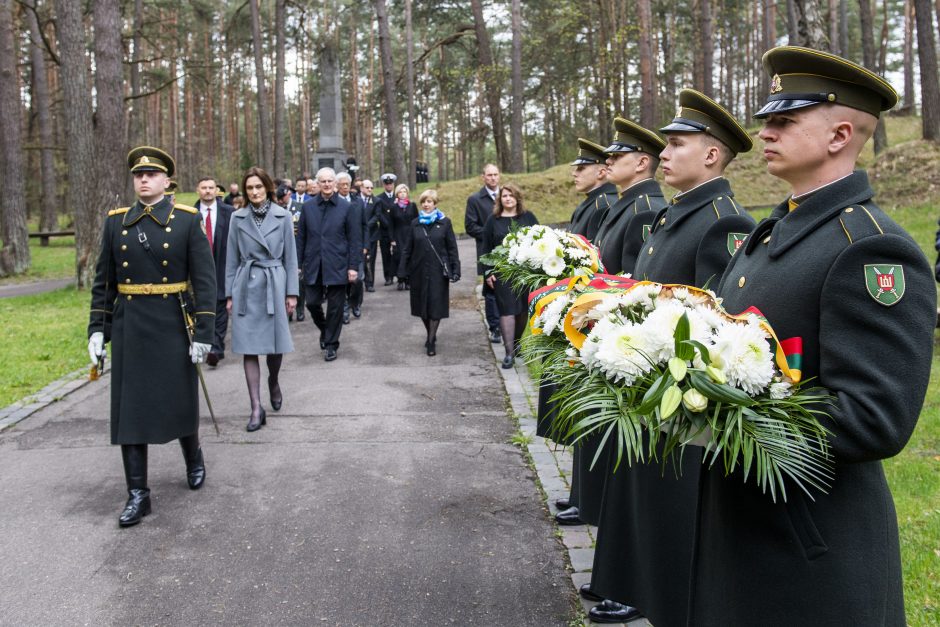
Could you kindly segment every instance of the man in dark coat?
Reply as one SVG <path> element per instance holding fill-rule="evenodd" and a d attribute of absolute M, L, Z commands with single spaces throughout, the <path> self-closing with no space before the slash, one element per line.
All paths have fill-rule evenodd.
<path fill-rule="evenodd" d="M 215 265 L 217 292 L 215 327 L 212 349 L 207 358 L 208 365 L 214 367 L 224 358 L 225 338 L 228 322 L 225 293 L 225 265 L 229 224 L 234 208 L 218 199 L 216 192 L 217 188 L 215 180 L 211 177 L 203 177 L 197 184 L 197 193 L 199 197 L 198 207 L 210 247 Z"/>
<path fill-rule="evenodd" d="M 323 168 L 316 173 L 320 191 L 318 195 L 304 203 L 298 223 L 297 243 L 299 265 L 303 272 L 306 294 L 306 303 L 314 322 L 320 331 L 320 348 L 326 350 L 325 361 L 336 360 L 342 326 L 342 314 L 346 293 L 346 286 L 357 279 L 359 266 L 361 262 L 361 227 L 359 215 L 351 209 L 349 203 L 339 198 L 334 191 L 336 174 L 332 168 Z M 325 316 L 322 304 L 324 297 L 328 303 Z"/>
<path fill-rule="evenodd" d="M 688 587 L 702 454 L 698 448 L 685 451 L 677 470 L 652 460 L 629 467 L 622 465 L 607 476 L 590 589 L 597 594 L 625 605 L 611 607 L 610 601 L 591 609 L 590 617 L 624 622 L 641 612 L 656 626 L 684 625 L 687 619 L 682 591 Z M 640 218 L 649 233 L 633 265 L 633 278 L 659 282 L 714 287 L 746 234 L 753 228 L 754 222 L 735 202 L 723 170 L 738 153 L 749 151 L 753 144 L 746 130 L 719 104 L 697 91 L 685 89 L 679 95 L 680 108 L 671 124 L 661 129 L 668 141 L 660 156 L 666 183 L 680 191 L 670 205 L 652 216 Z"/>
<path fill-rule="evenodd" d="M 380 233 L 379 207 L 373 195 L 374 184 L 370 179 L 364 179 L 361 184 L 361 198 L 364 209 L 364 219 L 363 248 L 365 259 L 364 267 L 365 271 L 364 283 L 367 292 L 374 292 L 375 270 L 376 258 Z"/>
<path fill-rule="evenodd" d="M 199 409 L 196 366 L 210 352 L 213 335 L 217 293 L 213 258 L 197 209 L 169 202 L 163 193 L 176 167 L 172 158 L 160 149 L 145 146 L 133 149 L 127 156 L 138 200 L 133 206 L 108 211 L 91 296 L 88 352 L 94 364 L 104 359 L 104 343 L 112 343 L 111 412 L 111 443 L 120 445 L 129 497 L 119 517 L 120 527 L 135 525 L 152 510 L 147 477 L 147 445 L 180 439 L 186 465 L 188 486 L 198 490 L 205 478 L 205 466 L 198 438 Z M 189 339 L 181 304 L 188 282 L 192 284 L 194 308 L 193 342 Z"/>
<path fill-rule="evenodd" d="M 486 164 L 483 169 L 482 178 L 484 185 L 478 192 L 469 196 L 466 203 L 465 218 L 465 232 L 476 240 L 476 248 L 478 261 L 477 268 L 478 275 L 482 276 L 484 271 L 483 265 L 479 262 L 479 258 L 483 253 L 483 230 L 487 220 L 493 213 L 496 197 L 499 192 L 500 172 L 497 166 L 493 164 Z M 484 280 L 482 289 L 485 303 L 485 316 L 490 336 L 490 341 L 497 344 L 502 341 L 499 324 L 499 314 L 496 301 L 495 293 Z"/>
<path fill-rule="evenodd" d="M 223 199 L 223 203 L 233 207 L 233 202 L 235 198 L 241 197 L 238 183 L 231 183 L 229 187 L 229 191 Z"/>
<path fill-rule="evenodd" d="M 763 58 L 764 69 L 773 77 L 767 104 L 754 116 L 766 120 L 760 133 L 769 172 L 791 185 L 791 195 L 757 226 L 728 267 L 717 291 L 732 314 L 754 305 L 763 312 L 780 338 L 802 337 L 802 376 L 835 397 L 834 405 L 822 407 L 836 472 L 827 493 L 814 491 L 811 498 L 793 486 L 776 503 L 738 473 L 726 478 L 718 468 L 704 472 L 690 605 L 690 625 L 905 625 L 897 517 L 880 460 L 899 454 L 917 423 L 929 380 L 936 315 L 936 290 L 930 265 L 915 241 L 872 201 L 873 193 L 864 170 L 854 170 L 858 155 L 873 132 L 879 113 L 896 105 L 897 93 L 880 76 L 832 54 L 789 46 L 772 49 Z"/>
<path fill-rule="evenodd" d="M 384 187 L 384 191 L 375 197 L 376 210 L 379 220 L 379 246 L 382 258 L 383 274 L 386 286 L 392 285 L 397 268 L 394 267 L 391 243 L 393 239 L 393 214 L 395 203 L 394 189 L 397 176 L 391 173 L 384 173 L 380 177 Z"/>
<path fill-rule="evenodd" d="M 347 296 L 343 311 L 343 323 L 348 324 L 350 320 L 350 313 L 356 318 L 360 318 L 364 292 L 365 260 L 365 236 L 367 228 L 364 203 L 359 195 L 351 192 L 352 181 L 350 173 L 342 172 L 337 175 L 337 194 L 340 199 L 344 200 L 350 204 L 350 210 L 354 212 L 360 231 L 358 238 L 363 243 L 362 260 L 358 269 L 356 280 L 348 284 L 347 291 Z"/>
<path fill-rule="evenodd" d="M 588 140 L 578 138 L 579 152 L 577 158 L 570 164 L 576 190 L 580 193 L 585 194 L 585 198 L 572 213 L 568 230 L 586 237 L 589 241 L 593 241 L 609 207 L 617 201 L 617 189 L 607 178 L 606 156 L 603 147 Z"/>

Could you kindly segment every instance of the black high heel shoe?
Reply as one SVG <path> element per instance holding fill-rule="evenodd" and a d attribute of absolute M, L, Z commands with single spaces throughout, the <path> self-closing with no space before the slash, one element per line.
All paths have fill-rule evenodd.
<path fill-rule="evenodd" d="M 274 380 L 272 385 L 272 380 L 269 376 L 268 380 L 270 403 L 274 411 L 279 411 L 281 408 L 283 400 L 283 396 L 278 381 Z"/>
<path fill-rule="evenodd" d="M 436 344 L 436 339 L 432 340 L 430 340 L 427 344 L 427 355 L 430 356 L 435 356 L 436 354 L 435 346 Z"/>
<path fill-rule="evenodd" d="M 262 408 L 260 411 L 260 415 L 257 421 L 254 420 L 254 412 L 250 417 L 246 430 L 249 432 L 253 432 L 258 430 L 264 425 L 266 425 L 266 411 Z"/>

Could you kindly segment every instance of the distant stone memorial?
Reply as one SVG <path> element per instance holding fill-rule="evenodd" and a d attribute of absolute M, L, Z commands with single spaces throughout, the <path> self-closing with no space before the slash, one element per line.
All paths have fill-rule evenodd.
<path fill-rule="evenodd" d="M 343 147 L 342 134 L 343 125 L 340 80 L 336 49 L 334 43 L 330 42 L 323 46 L 320 62 L 321 86 L 319 102 L 319 138 L 318 151 L 313 155 L 313 171 L 329 166 L 338 172 L 345 171 L 346 153 Z"/>

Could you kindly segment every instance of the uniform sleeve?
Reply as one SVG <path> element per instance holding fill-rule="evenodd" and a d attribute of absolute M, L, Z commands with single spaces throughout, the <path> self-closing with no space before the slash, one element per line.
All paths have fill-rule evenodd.
<path fill-rule="evenodd" d="M 217 293 L 215 265 L 211 250 L 206 236 L 201 226 L 199 215 L 194 215 L 190 221 L 188 248 L 188 256 L 189 274 L 193 292 L 195 305 L 195 328 L 193 340 L 200 343 L 212 344 L 214 336 Z"/>
<path fill-rule="evenodd" d="M 299 296 L 299 285 L 297 267 L 297 258 L 296 243 L 293 231 L 293 225 L 290 214 L 283 220 L 284 224 L 283 232 L 284 246 L 282 263 L 286 273 L 286 296 Z"/>
<path fill-rule="evenodd" d="M 113 239 L 114 224 L 121 218 L 106 218 L 101 243 L 99 255 L 96 265 L 95 276 L 91 291 L 91 304 L 88 328 L 87 332 L 89 337 L 96 332 L 103 333 L 105 341 L 110 341 L 113 310 L 117 295 L 116 274 L 111 247 Z"/>
<path fill-rule="evenodd" d="M 695 274 L 695 285 L 699 287 L 706 286 L 711 289 L 716 289 L 725 270 L 731 259 L 734 252 L 733 242 L 730 241 L 731 234 L 749 234 L 755 227 L 755 221 L 748 215 L 730 215 L 718 219 L 706 232 L 700 242 L 696 253 Z"/>
<path fill-rule="evenodd" d="M 891 457 L 901 451 L 915 427 L 925 396 L 930 375 L 936 314 L 936 288 L 928 261 L 914 243 L 898 235 L 889 234 L 866 237 L 849 246 L 837 259 L 826 277 L 820 302 L 820 356 L 819 383 L 837 398 L 836 406 L 827 408 L 833 418 L 825 424 L 834 433 L 830 441 L 835 457 L 844 462 L 861 462 Z M 866 285 L 866 265 L 872 265 L 886 272 L 894 265 L 896 288 L 899 280 L 898 267 L 902 268 L 905 284 L 902 298 L 891 306 L 882 305 L 871 296 Z"/>
<path fill-rule="evenodd" d="M 399 266 L 395 276 L 401 279 L 406 279 L 410 276 L 409 267 L 414 246 L 413 237 L 414 227 L 410 227 L 405 232 L 404 242 L 399 242 L 402 251 Z"/>
<path fill-rule="evenodd" d="M 656 214 L 654 211 L 641 211 L 633 216 L 628 223 L 624 233 L 621 252 L 621 267 L 624 272 L 632 272 L 644 243 L 644 233 L 650 233 L 647 229 L 651 228 Z"/>
<path fill-rule="evenodd" d="M 445 247 L 449 264 L 448 270 L 453 281 L 459 280 L 461 274 L 461 270 L 457 242 L 452 223 L 448 220 L 446 223 L 445 240 Z"/>
<path fill-rule="evenodd" d="M 593 241 L 596 236 L 601 224 L 606 216 L 611 204 L 607 193 L 598 195 L 590 211 L 589 217 L 586 229 L 585 235 L 589 240 Z"/>
<path fill-rule="evenodd" d="M 236 270 L 241 261 L 241 253 L 239 249 L 238 240 L 237 228 L 235 228 L 234 219 L 230 219 L 228 237 L 226 245 L 226 255 L 225 284 L 224 289 L 226 298 L 231 298 L 233 293 L 233 286 Z"/>
<path fill-rule="evenodd" d="M 349 203 L 346 218 L 346 230 L 349 248 L 348 253 L 348 270 L 358 270 L 359 266 L 362 261 L 362 227 L 361 212 L 358 203 Z"/>
<path fill-rule="evenodd" d="M 479 212 L 476 211 L 475 202 L 475 195 L 471 195 L 467 201 L 465 215 L 465 232 L 476 240 L 483 240 L 484 236 L 484 232 L 485 222 L 480 220 Z"/>

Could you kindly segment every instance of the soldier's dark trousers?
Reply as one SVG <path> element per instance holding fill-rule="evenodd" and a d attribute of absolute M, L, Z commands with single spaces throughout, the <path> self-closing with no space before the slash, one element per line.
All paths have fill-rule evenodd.
<path fill-rule="evenodd" d="M 306 293 L 305 286 L 303 282 L 303 278 L 302 271 L 299 276 L 300 286 L 296 308 L 297 321 L 301 321 L 305 319 L 304 311 L 306 300 Z"/>
<path fill-rule="evenodd" d="M 325 286 L 321 284 L 305 285 L 307 307 L 311 314 L 314 323 L 320 331 L 320 340 L 325 348 L 338 349 L 340 333 L 342 329 L 342 322 L 343 308 L 346 297 L 346 285 L 333 285 Z M 325 315 L 322 304 L 324 298 L 327 302 Z"/>
<path fill-rule="evenodd" d="M 224 357 L 225 341 L 224 341 L 227 330 L 228 322 L 228 314 L 226 306 L 226 299 L 221 299 L 216 301 L 216 311 L 214 337 L 212 345 L 211 352 L 217 354 L 220 358 Z"/>
<path fill-rule="evenodd" d="M 367 247 L 368 250 L 365 262 L 365 274 L 364 281 L 366 288 L 370 288 L 374 287 L 375 275 L 376 256 L 378 247 L 378 241 L 374 242 L 370 242 Z"/>
<path fill-rule="evenodd" d="M 500 330 L 499 321 L 500 315 L 498 309 L 494 290 L 488 286 L 484 280 L 482 291 L 485 303 L 485 316 L 488 328 L 491 333 Z"/>
<path fill-rule="evenodd" d="M 393 261 L 391 249 L 391 241 L 389 237 L 384 236 L 379 239 L 379 245 L 381 252 L 383 270 L 383 274 L 386 281 L 391 281 L 396 274 L 397 268 L 393 266 Z"/>

